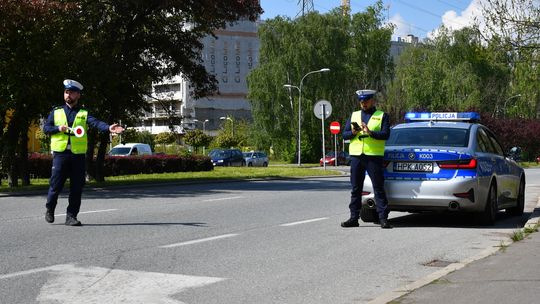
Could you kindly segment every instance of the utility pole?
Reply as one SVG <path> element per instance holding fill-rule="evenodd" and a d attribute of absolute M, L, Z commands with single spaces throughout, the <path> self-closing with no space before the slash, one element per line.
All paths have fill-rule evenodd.
<path fill-rule="evenodd" d="M 308 13 L 314 11 L 314 9 L 313 0 L 299 0 L 298 3 L 299 7 L 300 5 L 300 10 L 296 16 L 296 18 L 300 16 L 303 16 Z"/>

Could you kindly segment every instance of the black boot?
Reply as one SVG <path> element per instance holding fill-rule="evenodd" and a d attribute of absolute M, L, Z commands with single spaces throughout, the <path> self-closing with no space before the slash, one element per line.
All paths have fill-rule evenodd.
<path fill-rule="evenodd" d="M 380 219 L 380 225 L 382 229 L 390 229 L 394 227 L 392 226 L 388 223 L 387 219 Z"/>
<path fill-rule="evenodd" d="M 46 222 L 51 223 L 53 223 L 55 219 L 54 216 L 54 209 L 47 208 L 46 210 L 45 217 Z"/>
<path fill-rule="evenodd" d="M 65 225 L 68 226 L 82 226 L 82 223 L 79 221 L 78 221 L 76 217 L 69 215 L 67 215 L 66 218 Z"/>
<path fill-rule="evenodd" d="M 348 228 L 355 227 L 359 227 L 359 224 L 358 219 L 353 219 L 351 218 L 341 223 L 341 227 Z"/>

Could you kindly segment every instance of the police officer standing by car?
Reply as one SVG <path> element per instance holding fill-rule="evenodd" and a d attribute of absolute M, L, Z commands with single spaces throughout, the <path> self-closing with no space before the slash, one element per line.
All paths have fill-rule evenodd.
<path fill-rule="evenodd" d="M 345 228 L 358 227 L 359 223 L 358 221 L 362 205 L 361 200 L 366 170 L 372 181 L 374 192 L 378 217 L 378 221 L 383 229 L 393 228 L 387 221 L 389 212 L 387 199 L 384 188 L 384 169 L 383 162 L 385 143 L 390 134 L 390 124 L 388 114 L 375 108 L 375 97 L 376 91 L 372 90 L 358 90 L 356 93 L 360 103 L 361 110 L 353 112 L 350 119 L 348 120 L 342 133 L 343 139 L 350 140 L 349 153 L 351 157 L 351 165 L 350 163 L 352 189 L 351 194 L 351 200 L 349 205 L 350 213 L 350 218 L 346 221 L 342 222 L 341 226 Z"/>
<path fill-rule="evenodd" d="M 81 222 L 76 219 L 80 208 L 82 191 L 85 181 L 85 156 L 87 149 L 87 126 L 95 128 L 102 132 L 121 133 L 124 129 L 117 124 L 109 125 L 89 115 L 87 110 L 81 107 L 78 102 L 83 88 L 82 84 L 74 80 L 67 79 L 63 81 L 65 105 L 53 109 L 43 127 L 44 133 L 51 135 L 51 148 L 53 156 L 52 172 L 46 205 L 45 220 L 49 223 L 54 223 L 54 214 L 58 197 L 64 186 L 66 179 L 70 178 L 70 190 L 66 215 L 65 226 L 82 226 Z"/>

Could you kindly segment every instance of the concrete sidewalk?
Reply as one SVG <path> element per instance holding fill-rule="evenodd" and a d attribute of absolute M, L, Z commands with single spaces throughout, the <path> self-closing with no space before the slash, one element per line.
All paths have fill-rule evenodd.
<path fill-rule="evenodd" d="M 438 303 L 436 304 L 468 303 L 483 304 L 504 303 L 521 304 L 540 303 L 540 232 L 533 232 L 524 239 L 510 244 L 506 247 L 488 249 L 480 255 L 463 262 L 453 264 L 423 279 L 393 291 L 386 293 L 368 303 L 378 303 L 409 304 Z M 540 219 L 540 201 L 522 230 L 537 227 Z"/>

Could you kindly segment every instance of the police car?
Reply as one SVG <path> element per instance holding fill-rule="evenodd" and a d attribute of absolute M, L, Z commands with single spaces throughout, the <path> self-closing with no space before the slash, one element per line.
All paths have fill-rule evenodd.
<path fill-rule="evenodd" d="M 486 127 L 478 123 L 480 116 L 475 112 L 445 113 L 408 113 L 404 116 L 406 122 L 393 127 L 385 149 L 385 187 L 390 210 L 415 212 L 422 211 L 451 211 L 476 213 L 481 224 L 494 225 L 498 210 L 505 209 L 509 214 L 518 216 L 522 214 L 524 209 L 525 179 L 524 170 L 513 160 L 509 158 L 492 132 Z M 362 200 L 361 219 L 367 222 L 373 221 L 377 216 L 371 181 L 366 178 Z"/>

